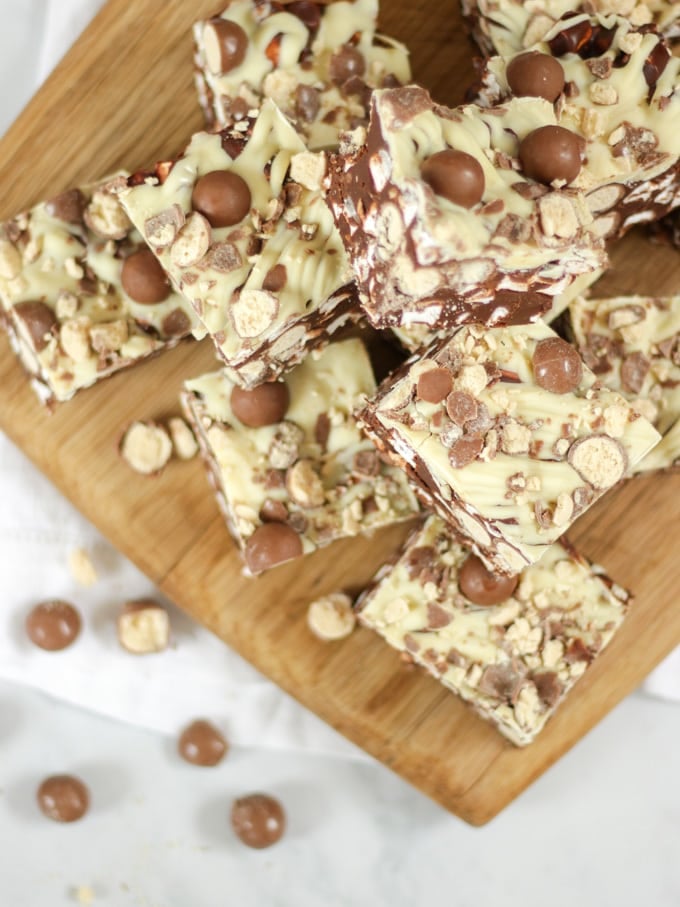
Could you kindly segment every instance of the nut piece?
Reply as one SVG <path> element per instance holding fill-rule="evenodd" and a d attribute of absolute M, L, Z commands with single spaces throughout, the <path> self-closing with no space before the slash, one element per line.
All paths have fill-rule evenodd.
<path fill-rule="evenodd" d="M 71 358 L 74 362 L 82 362 L 88 359 L 91 353 L 89 334 L 91 324 L 90 319 L 86 316 L 82 316 L 66 322 L 62 326 L 60 330 L 60 340 L 61 346 L 65 354 Z"/>
<path fill-rule="evenodd" d="M 0 278 L 11 280 L 15 278 L 20 274 L 22 266 L 21 256 L 17 248 L 9 241 L 4 239 L 0 241 Z"/>
<path fill-rule="evenodd" d="M 190 460 L 198 453 L 198 445 L 192 430 L 182 418 L 174 417 L 169 420 L 168 427 L 175 455 L 182 460 Z"/>
<path fill-rule="evenodd" d="M 273 324 L 278 314 L 279 306 L 279 300 L 270 292 L 262 290 L 244 290 L 232 304 L 230 308 L 230 314 L 232 322 L 237 333 L 242 339 L 251 339 L 259 336 Z"/>
<path fill-rule="evenodd" d="M 168 462 L 172 454 L 172 442 L 165 428 L 154 423 L 133 422 L 130 426 L 123 437 L 120 448 L 121 455 L 131 468 L 142 475 L 151 475 L 160 472 Z"/>
<path fill-rule="evenodd" d="M 287 469 L 292 466 L 299 457 L 300 449 L 305 437 L 304 431 L 295 423 L 289 421 L 285 421 L 280 423 L 270 445 L 268 456 L 270 466 L 275 469 Z"/>
<path fill-rule="evenodd" d="M 308 607 L 307 616 L 308 627 L 317 638 L 324 641 L 332 641 L 342 639 L 350 635 L 356 624 L 356 617 L 352 607 L 352 599 L 344 593 L 333 593 L 312 602 Z"/>
<path fill-rule="evenodd" d="M 164 651 L 169 643 L 170 627 L 168 613 L 162 606 L 152 599 L 138 599 L 125 603 L 124 608 L 118 619 L 118 638 L 122 647 L 133 654 L 149 654 Z"/>
<path fill-rule="evenodd" d="M 606 435 L 595 435 L 576 440 L 570 448 L 567 459 L 570 464 L 583 479 L 597 489 L 603 489 L 610 488 L 620 480 L 625 474 L 628 464 L 626 451 L 618 441 Z"/>
<path fill-rule="evenodd" d="M 290 164 L 290 175 L 292 180 L 311 190 L 320 190 L 325 176 L 327 163 L 325 152 L 316 153 L 305 151 L 292 156 Z"/>
<path fill-rule="evenodd" d="M 324 488 L 320 478 L 314 469 L 310 460 L 302 459 L 288 469 L 286 476 L 286 486 L 292 500 L 304 509 L 322 506 L 325 500 Z"/>
<path fill-rule="evenodd" d="M 576 235 L 579 229 L 579 221 L 574 207 L 567 197 L 554 193 L 550 193 L 539 199 L 538 203 L 541 226 L 546 237 L 570 238 Z"/>
<path fill-rule="evenodd" d="M 115 321 L 93 325 L 90 329 L 89 334 L 91 346 L 97 353 L 105 353 L 118 351 L 128 339 L 128 326 L 127 321 L 120 319 Z"/>
<path fill-rule="evenodd" d="M 69 569 L 73 577 L 78 584 L 84 587 L 90 587 L 96 583 L 98 578 L 95 568 L 87 552 L 81 548 L 76 548 L 71 551 L 69 555 L 68 562 Z"/>
<path fill-rule="evenodd" d="M 104 239 L 123 240 L 132 228 L 132 225 L 116 196 L 103 190 L 94 191 L 92 199 L 84 212 L 84 220 L 87 226 L 96 234 Z"/>
<path fill-rule="evenodd" d="M 193 212 L 188 218 L 173 243 L 170 250 L 170 258 L 173 265 L 183 270 L 196 264 L 205 256 L 209 249 L 212 235 L 210 224 L 204 216 L 197 212 Z"/>

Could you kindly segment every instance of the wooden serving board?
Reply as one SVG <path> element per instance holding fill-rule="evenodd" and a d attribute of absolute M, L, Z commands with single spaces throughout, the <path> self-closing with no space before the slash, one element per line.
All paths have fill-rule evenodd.
<path fill-rule="evenodd" d="M 620 634 L 579 684 L 534 745 L 517 750 L 430 677 L 404 669 L 398 655 L 367 630 L 360 630 L 341 643 L 324 644 L 313 639 L 305 624 L 306 605 L 314 596 L 340 588 L 358 590 L 405 536 L 404 526 L 364 539 L 345 542 L 255 580 L 242 578 L 239 558 L 220 517 L 199 461 L 173 463 L 154 480 L 133 474 L 117 456 L 117 441 L 124 427 L 134 419 L 163 418 L 178 411 L 177 397 L 182 381 L 215 367 L 210 343 L 188 344 L 85 392 L 50 414 L 38 404 L 4 337 L 0 341 L 0 426 L 79 508 L 170 597 L 311 710 L 455 814 L 476 825 L 491 819 L 629 693 L 680 640 L 680 612 L 675 595 L 680 577 L 674 536 L 680 514 L 680 475 L 638 478 L 611 495 L 579 522 L 573 537 L 587 555 L 602 563 L 619 582 L 633 589 L 638 598 Z M 215 12 L 216 0 L 174 4 L 155 0 L 110 0 L 0 143 L 3 178 L 0 217 L 5 218 L 69 186 L 100 177 L 120 166 L 134 169 L 178 152 L 201 120 L 193 92 L 190 27 L 194 19 Z M 458 102 L 472 77 L 471 54 L 454 2 L 437 4 L 420 0 L 383 0 L 382 28 L 411 45 L 415 76 L 441 101 Z M 679 290 L 678 253 L 650 245 L 642 234 L 624 239 L 614 254 L 616 269 L 606 280 L 607 291 L 670 292 Z"/>

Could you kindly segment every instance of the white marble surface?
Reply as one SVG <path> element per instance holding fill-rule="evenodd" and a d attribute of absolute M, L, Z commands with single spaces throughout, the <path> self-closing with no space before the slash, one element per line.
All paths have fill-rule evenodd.
<path fill-rule="evenodd" d="M 499 818 L 483 829 L 471 829 L 446 814 L 378 764 L 254 748 L 234 750 L 219 769 L 204 772 L 178 762 L 169 739 L 84 713 L 3 681 L 0 696 L 0 907 L 57 907 L 76 903 L 76 886 L 90 887 L 97 905 L 152 907 L 341 907 L 394 907 L 446 902 L 459 907 L 597 905 L 676 907 L 680 902 L 680 786 L 677 769 L 680 746 L 680 707 L 633 695 Z M 41 0 L 0 0 L 0 132 L 32 94 L 45 5 Z M 260 788 L 281 797 L 289 813 L 290 831 L 278 847 L 262 852 L 247 852 L 231 835 L 227 819 L 231 797 Z M 93 809 L 87 819 L 71 827 L 56 826 L 40 817 L 34 799 L 35 788 L 45 774 L 63 771 L 79 772 L 92 789 Z"/>

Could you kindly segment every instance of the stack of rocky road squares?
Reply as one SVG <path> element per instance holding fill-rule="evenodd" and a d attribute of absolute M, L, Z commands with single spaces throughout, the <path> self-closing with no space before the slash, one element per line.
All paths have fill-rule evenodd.
<path fill-rule="evenodd" d="M 252 575 L 336 541 L 425 513 L 402 553 L 383 569 L 355 605 L 359 619 L 473 705 L 518 746 L 530 742 L 623 621 L 630 596 L 574 550 L 562 535 L 598 498 L 636 472 L 670 469 L 680 456 L 680 298 L 590 298 L 587 291 L 608 265 L 607 246 L 635 223 L 658 221 L 680 206 L 680 63 L 668 46 L 678 32 L 677 3 L 597 0 L 573 12 L 569 0 L 463 0 L 464 12 L 485 59 L 471 102 L 451 110 L 412 82 L 406 48 L 376 31 L 377 0 L 233 0 L 222 13 L 194 25 L 196 80 L 207 123 L 178 159 L 63 193 L 2 225 L 0 236 L 0 293 L 8 336 L 43 400 L 55 405 L 101 378 L 191 336 L 212 338 L 218 363 L 214 372 L 186 382 L 182 398 L 221 508 Z M 412 354 L 377 387 L 367 348 L 379 333 Z"/>

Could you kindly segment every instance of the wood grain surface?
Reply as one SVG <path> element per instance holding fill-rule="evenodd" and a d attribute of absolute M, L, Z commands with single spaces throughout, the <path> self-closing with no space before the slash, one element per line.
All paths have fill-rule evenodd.
<path fill-rule="evenodd" d="M 680 515 L 680 474 L 638 478 L 609 495 L 577 524 L 572 539 L 637 596 L 623 630 L 572 693 L 534 745 L 517 750 L 431 678 L 404 668 L 399 656 L 366 629 L 340 643 L 324 644 L 312 638 L 305 624 L 306 605 L 315 595 L 340 588 L 358 590 L 405 536 L 404 526 L 377 534 L 370 540 L 347 541 L 255 580 L 242 578 L 238 556 L 220 517 L 199 461 L 175 462 L 153 480 L 133 474 L 117 456 L 117 442 L 125 426 L 134 419 L 161 418 L 179 412 L 177 397 L 182 381 L 215 366 L 210 343 L 190 343 L 85 392 L 51 414 L 39 406 L 4 337 L 0 341 L 0 426 L 100 530 L 180 605 L 311 710 L 451 811 L 475 825 L 490 820 L 630 692 L 680 640 L 680 612 L 676 598 L 680 571 L 673 538 Z M 122 166 L 132 169 L 176 153 L 201 122 L 193 91 L 190 29 L 193 19 L 215 12 L 216 2 L 164 3 L 159 0 L 110 0 L 0 143 L 3 178 L 0 218 L 10 216 L 44 197 Z M 472 75 L 472 53 L 453 3 L 435 4 L 421 0 L 383 0 L 382 28 L 411 46 L 415 76 L 442 102 L 459 102 Z M 613 251 L 614 269 L 602 283 L 607 292 L 678 292 L 680 281 L 678 254 L 667 248 L 652 246 L 642 233 L 628 237 Z"/>

